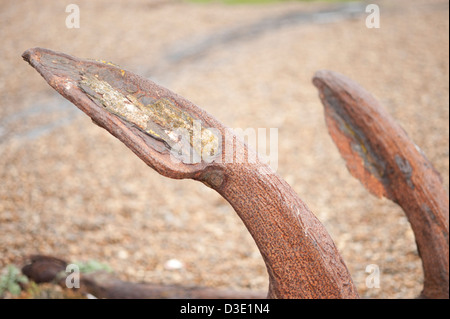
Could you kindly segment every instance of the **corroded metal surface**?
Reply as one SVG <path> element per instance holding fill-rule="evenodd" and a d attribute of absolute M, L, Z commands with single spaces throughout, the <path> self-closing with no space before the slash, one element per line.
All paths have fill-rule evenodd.
<path fill-rule="evenodd" d="M 233 207 L 253 237 L 265 262 L 269 276 L 269 298 L 357 298 L 358 294 L 347 269 L 333 241 L 323 226 L 310 211 L 290 186 L 266 164 L 257 160 L 252 164 L 248 160 L 253 152 L 235 134 L 210 115 L 182 97 L 150 81 L 108 63 L 80 59 L 45 49 L 35 48 L 25 52 L 23 56 L 44 78 L 52 87 L 92 118 L 95 123 L 104 128 L 120 140 L 146 163 L 161 174 L 171 178 L 190 178 L 201 181 L 221 194 Z M 170 106 L 189 117 L 200 120 L 203 126 L 221 138 L 218 152 L 213 151 L 214 157 L 194 164 L 173 160 L 170 153 L 170 141 L 141 127 L 146 121 L 124 114 L 120 115 L 108 108 L 118 107 L 123 111 L 129 103 L 140 108 L 133 99 L 126 96 L 131 93 L 144 106 L 152 105 L 157 101 L 171 101 Z M 124 104 L 112 106 L 109 96 L 106 109 L 104 96 L 92 81 L 93 77 L 98 78 L 122 94 L 115 97 Z M 166 129 L 169 122 L 167 116 L 158 126 Z M 157 114 L 162 114 L 169 110 L 159 110 Z M 161 108 L 167 107 L 168 103 L 162 103 Z M 210 140 L 207 135 L 205 142 L 209 144 Z"/>
<path fill-rule="evenodd" d="M 154 100 L 134 95 L 136 90 L 126 88 L 124 93 L 122 88 L 114 88 L 106 81 L 99 78 L 98 74 L 93 76 L 81 74 L 81 79 L 78 83 L 79 87 L 98 105 L 103 107 L 110 112 L 135 125 L 157 140 L 164 142 L 165 145 L 172 150 L 177 150 L 172 154 L 189 163 L 191 154 L 195 154 L 195 162 L 199 162 L 202 155 L 202 149 L 209 151 L 203 155 L 214 156 L 219 154 L 219 144 L 218 137 L 212 133 L 209 129 L 199 126 L 196 131 L 196 125 L 199 120 L 194 118 L 184 111 L 177 108 L 171 100 L 167 98 L 163 98 Z M 150 103 L 146 105 L 143 104 L 143 100 Z"/>
<path fill-rule="evenodd" d="M 413 229 L 424 270 L 424 287 L 421 297 L 434 298 L 449 298 L 449 202 L 439 174 L 418 147 L 409 138 L 406 133 L 384 109 L 372 95 L 356 83 L 342 75 L 331 71 L 318 71 L 312 81 L 319 90 L 321 99 L 325 109 L 325 116 L 329 132 L 344 159 L 351 174 L 360 180 L 367 189 L 377 196 L 384 196 L 399 204 L 403 209 Z"/>

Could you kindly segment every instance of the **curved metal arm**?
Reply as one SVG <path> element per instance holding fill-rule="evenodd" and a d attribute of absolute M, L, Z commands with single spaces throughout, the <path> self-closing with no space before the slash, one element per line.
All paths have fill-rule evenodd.
<path fill-rule="evenodd" d="M 424 286 L 421 296 L 427 298 L 449 298 L 449 200 L 439 174 L 421 151 L 409 138 L 406 133 L 381 106 L 370 93 L 351 80 L 340 74 L 330 71 L 318 71 L 314 77 L 313 83 L 319 90 L 321 99 L 325 109 L 325 116 L 329 132 L 343 157 L 351 174 L 360 180 L 367 189 L 378 197 L 385 196 L 402 207 L 410 223 L 415 236 L 424 271 Z"/>
<path fill-rule="evenodd" d="M 253 152 L 227 128 L 208 114 L 187 100 L 152 82 L 108 63 L 80 59 L 67 55 L 36 47 L 25 52 L 23 56 L 44 78 L 52 87 L 93 119 L 95 123 L 104 128 L 120 140 L 146 163 L 161 174 L 171 178 L 189 178 L 201 181 L 218 192 L 232 205 L 253 237 L 265 261 L 269 277 L 269 298 L 358 298 L 357 293 L 349 273 L 332 240 L 323 226 L 295 193 L 292 188 L 266 165 L 257 159 L 253 164 L 247 160 Z M 185 155 L 200 155 L 201 160 L 189 162 Z M 193 121 L 200 121 L 205 131 L 193 127 Z M 191 140 L 188 132 L 200 134 L 199 140 Z M 208 150 L 207 154 L 201 153 L 204 148 Z"/>

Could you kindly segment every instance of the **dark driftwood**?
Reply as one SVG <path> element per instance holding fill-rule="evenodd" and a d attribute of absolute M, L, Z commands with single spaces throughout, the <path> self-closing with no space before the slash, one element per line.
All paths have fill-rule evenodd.
<path fill-rule="evenodd" d="M 328 130 L 353 176 L 359 179 L 366 188 L 378 197 L 385 196 L 402 207 L 411 225 L 422 261 L 424 272 L 424 286 L 421 296 L 427 298 L 449 298 L 449 200 L 439 174 L 421 151 L 408 137 L 406 133 L 381 106 L 373 96 L 356 83 L 340 74 L 329 71 L 318 71 L 313 80 L 320 93 L 320 97 L 325 108 L 325 113 Z"/>
<path fill-rule="evenodd" d="M 68 55 L 39 48 L 26 50 L 23 56 L 44 78 L 52 87 L 93 119 L 96 124 L 104 128 L 120 140 L 147 164 L 166 177 L 177 178 L 191 178 L 202 182 L 215 190 L 231 204 L 253 237 L 265 262 L 269 276 L 269 298 L 357 298 L 358 294 L 346 266 L 327 231 L 296 194 L 293 189 L 266 164 L 258 160 L 252 163 L 247 160 L 252 151 L 227 128 L 211 116 L 187 100 L 160 86 L 144 78 L 107 63 L 79 59 Z M 142 102 L 168 100 L 179 110 L 190 117 L 202 120 L 202 127 L 215 128 L 221 133 L 222 154 L 210 162 L 202 161 L 195 164 L 186 164 L 172 160 L 166 143 L 146 133 L 135 125 L 110 112 L 97 103 L 89 97 L 89 90 L 81 88 L 82 75 L 108 82 L 115 92 L 133 95 L 132 99 L 138 99 Z M 233 136 L 230 140 L 224 136 Z"/>
<path fill-rule="evenodd" d="M 221 289 L 215 289 L 206 287 L 137 283 L 129 282 L 117 279 L 113 273 L 102 271 L 98 271 L 90 273 L 84 273 L 80 274 L 80 287 L 76 289 L 83 294 L 89 293 L 97 298 L 118 299 L 262 299 L 266 297 L 266 292 L 244 291 L 237 291 Z M 65 261 L 51 256 L 38 255 L 34 255 L 29 257 L 29 262 L 23 266 L 22 271 L 28 278 L 37 283 L 57 283 L 63 288 L 67 288 L 66 283 L 66 266 L 69 264 Z"/>

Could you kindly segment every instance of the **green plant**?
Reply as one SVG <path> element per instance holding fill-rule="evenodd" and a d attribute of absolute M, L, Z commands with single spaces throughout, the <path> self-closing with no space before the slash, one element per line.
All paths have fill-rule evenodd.
<path fill-rule="evenodd" d="M 85 262 L 76 262 L 75 264 L 79 267 L 79 271 L 82 273 L 88 273 L 103 270 L 103 271 L 112 272 L 112 268 L 108 265 L 95 260 L 89 260 Z"/>
<path fill-rule="evenodd" d="M 22 274 L 20 270 L 14 265 L 9 265 L 5 274 L 0 277 L 0 296 L 3 296 L 7 292 L 14 296 L 19 295 L 22 289 L 20 284 L 28 283 L 28 278 Z"/>

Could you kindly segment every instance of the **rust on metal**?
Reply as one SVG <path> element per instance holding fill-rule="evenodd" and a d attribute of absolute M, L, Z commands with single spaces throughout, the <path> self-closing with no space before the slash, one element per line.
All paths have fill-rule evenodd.
<path fill-rule="evenodd" d="M 320 98 L 324 106 L 326 121 L 330 135 L 337 146 L 352 175 L 360 180 L 367 189 L 377 196 L 384 196 L 394 201 L 402 207 L 412 227 L 424 270 L 424 287 L 421 297 L 434 298 L 449 298 L 449 244 L 448 240 L 449 224 L 449 200 L 440 176 L 431 163 L 397 123 L 383 108 L 373 96 L 359 85 L 342 75 L 331 71 L 318 71 L 312 80 L 318 89 Z"/>
<path fill-rule="evenodd" d="M 230 158 L 239 160 L 247 157 L 251 149 L 227 128 L 213 117 L 184 98 L 146 79 L 108 63 L 79 59 L 69 55 L 35 47 L 22 55 L 44 78 L 52 87 L 88 115 L 95 122 L 120 140 L 147 164 L 163 175 L 172 178 L 191 178 L 202 182 L 214 189 L 230 203 L 245 225 L 255 241 L 265 262 L 269 278 L 268 298 L 355 298 L 359 297 L 348 270 L 328 232 L 290 186 L 266 164 L 257 159 L 254 164 L 247 161 L 229 162 L 220 159 Z M 173 140 L 166 130 L 172 123 L 165 111 L 178 113 L 177 119 L 182 126 L 188 126 L 189 118 L 201 120 L 203 126 L 221 135 L 221 153 L 211 149 L 215 155 L 212 160 L 191 164 L 180 161 L 174 161 L 167 147 Z M 203 142 L 208 145 L 215 145 L 207 133 Z M 167 136 L 153 126 L 144 126 L 150 122 L 160 127 Z M 232 134 L 232 139 L 225 139 L 226 134 Z M 198 146 L 190 144 L 193 149 Z"/>
<path fill-rule="evenodd" d="M 163 142 L 169 149 L 176 149 L 175 155 L 190 155 L 195 152 L 198 163 L 202 154 L 207 149 L 207 156 L 215 156 L 220 153 L 218 137 L 208 129 L 199 125 L 196 131 L 196 125 L 199 121 L 186 112 L 176 107 L 174 103 L 167 98 L 162 98 L 145 105 L 133 94 L 132 90 L 127 89 L 126 93 L 113 87 L 106 81 L 102 79 L 96 74 L 94 76 L 82 74 L 78 85 L 94 102 L 103 107 L 110 112 L 135 125 L 154 138 Z"/>
<path fill-rule="evenodd" d="M 105 61 L 84 60 L 65 54 L 39 48 L 24 51 L 23 58 L 33 66 L 53 88 L 91 117 L 93 121 L 119 139 L 148 165 L 163 175 L 172 178 L 191 178 L 202 182 L 214 189 L 231 204 L 254 239 L 265 262 L 269 278 L 268 298 L 358 298 L 358 294 L 343 260 L 327 231 L 289 185 L 266 164 L 258 160 L 254 163 L 219 161 L 226 158 L 243 159 L 252 151 L 232 131 L 201 109 L 182 97 L 150 81 Z M 329 132 L 346 162 L 349 170 L 368 189 L 377 196 L 385 196 L 402 206 L 413 229 L 424 270 L 424 288 L 421 296 L 431 298 L 449 298 L 448 198 L 438 173 L 401 128 L 368 92 L 346 77 L 331 71 L 319 71 L 313 79 L 325 108 L 325 114 Z M 174 133 L 178 128 L 185 129 L 180 138 L 197 133 L 200 137 L 199 143 L 186 137 L 184 146 L 186 150 L 213 156 L 212 160 L 195 162 L 173 161 L 170 152 L 177 144 L 179 138 Z M 207 131 L 195 129 L 195 120 L 200 120 Z M 233 135 L 231 140 L 220 138 L 227 134 Z M 226 150 L 237 151 L 228 155 Z"/>
<path fill-rule="evenodd" d="M 204 112 L 194 106 L 188 101 L 146 79 L 133 74 L 112 63 L 101 60 L 80 59 L 64 54 L 45 49 L 37 48 L 26 51 L 23 56 L 47 81 L 53 88 L 76 105 L 98 125 L 104 128 L 115 126 L 110 132 L 133 150 L 142 160 L 165 176 L 176 178 L 192 177 L 208 163 L 221 158 L 220 137 L 210 129 L 216 123 L 209 123 L 201 119 Z M 177 159 L 186 164 L 180 168 L 173 159 Z"/>

